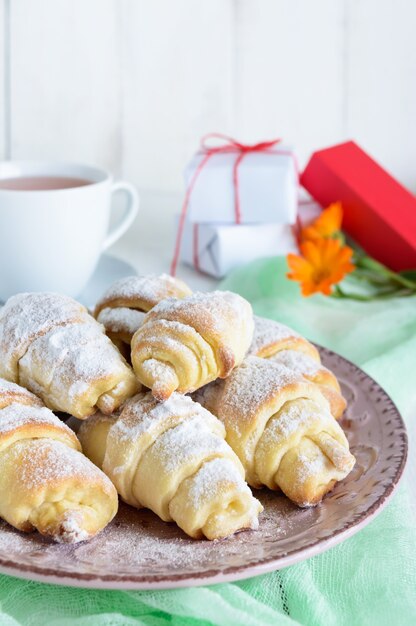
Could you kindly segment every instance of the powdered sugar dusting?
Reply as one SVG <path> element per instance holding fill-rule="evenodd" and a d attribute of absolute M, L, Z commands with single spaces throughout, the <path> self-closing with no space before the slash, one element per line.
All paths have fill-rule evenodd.
<path fill-rule="evenodd" d="M 206 353 L 196 355 L 193 350 L 192 342 L 190 346 L 180 340 L 184 336 L 188 336 L 193 333 L 198 333 L 194 329 L 190 329 L 186 324 L 173 320 L 157 319 L 153 324 L 152 331 L 156 330 L 161 331 L 158 335 L 158 342 L 162 342 L 165 351 L 174 353 L 173 355 L 179 356 L 185 360 L 193 359 L 197 368 L 199 362 L 206 360 Z M 212 350 L 209 344 L 200 336 L 199 341 L 205 342 L 205 348 L 208 352 Z M 146 344 L 147 336 L 143 343 Z M 145 322 L 149 320 L 146 317 Z"/>
<path fill-rule="evenodd" d="M 85 324 L 80 323 L 54 329 L 33 342 L 20 362 L 21 374 L 30 387 L 42 393 L 43 388 L 48 389 L 48 400 L 60 409 L 71 413 L 73 403 L 90 389 L 91 385 L 101 379 L 108 379 L 116 384 L 130 374 L 131 370 L 123 360 L 117 349 L 104 333 L 101 325 L 91 318 L 91 323 Z"/>
<path fill-rule="evenodd" d="M 320 371 L 329 371 L 317 361 L 313 359 L 309 356 L 301 352 L 293 350 L 282 350 L 275 354 L 270 359 L 281 363 L 293 371 L 301 375 L 313 377 Z"/>
<path fill-rule="evenodd" d="M 145 316 L 144 312 L 138 310 L 125 307 L 121 307 L 117 308 L 105 308 L 101 310 L 96 320 L 105 326 L 106 330 L 115 333 L 126 333 L 132 336 L 141 325 Z"/>
<path fill-rule="evenodd" d="M 230 484 L 233 484 L 238 492 L 244 492 L 251 495 L 251 492 L 238 470 L 235 464 L 228 458 L 216 458 L 206 462 L 191 479 L 191 486 L 188 492 L 188 496 L 191 504 L 196 509 L 200 507 L 207 501 L 213 501 L 224 488 L 229 488 Z"/>
<path fill-rule="evenodd" d="M 156 380 L 160 379 L 167 382 L 172 379 L 176 379 L 175 369 L 168 363 L 154 359 L 147 359 L 142 363 L 142 367 L 145 374 L 151 377 Z"/>
<path fill-rule="evenodd" d="M 60 525 L 59 534 L 54 535 L 54 539 L 59 543 L 76 543 L 87 540 L 89 536 L 88 532 L 80 526 L 79 517 L 78 512 L 67 512 L 64 519 Z"/>
<path fill-rule="evenodd" d="M 119 418 L 111 428 L 111 437 L 116 437 L 121 446 L 123 442 L 137 440 L 143 433 L 151 431 L 154 426 L 175 416 L 180 416 L 184 419 L 193 415 L 198 415 L 205 419 L 208 423 L 213 420 L 217 423 L 216 418 L 199 404 L 195 402 L 189 397 L 174 392 L 167 401 L 160 403 L 149 393 L 145 393 L 139 394 L 127 402 Z"/>
<path fill-rule="evenodd" d="M 324 453 L 323 453 L 317 449 L 315 455 L 311 457 L 303 454 L 299 454 L 296 468 L 295 481 L 300 484 L 302 484 L 309 478 L 324 474 L 328 469 L 330 462 Z"/>
<path fill-rule="evenodd" d="M 14 383 L 1 378 L 0 379 L 0 395 L 7 393 L 11 393 L 25 395 L 34 399 L 35 400 L 39 400 L 36 396 L 24 388 Z"/>
<path fill-rule="evenodd" d="M 85 320 L 89 317 L 86 308 L 71 298 L 60 294 L 46 292 L 44 293 L 24 293 L 11 297 L 0 311 L 0 352 L 2 356 L 0 363 L 0 375 L 8 379 L 16 380 L 18 362 L 25 353 L 31 342 L 36 338 L 44 334 L 53 328 L 77 321 Z"/>
<path fill-rule="evenodd" d="M 220 419 L 223 413 L 235 412 L 239 420 L 251 419 L 270 397 L 277 396 L 282 389 L 288 385 L 304 381 L 304 379 L 283 365 L 274 361 L 253 356 L 246 358 L 242 365 L 233 371 L 230 375 L 222 384 L 221 402 L 218 402 L 218 415 Z"/>
<path fill-rule="evenodd" d="M 23 387 L 11 382 L 7 381 L 4 379 L 0 378 L 0 408 L 17 401 L 39 406 L 43 405 L 42 404 L 41 400 L 35 395 Z"/>
<path fill-rule="evenodd" d="M 324 423 L 325 416 L 322 412 L 322 408 L 319 407 L 312 401 L 300 398 L 298 400 L 286 402 L 280 410 L 275 418 L 269 421 L 261 438 L 262 443 L 272 441 L 277 445 L 288 440 L 295 432 L 301 434 L 313 422 Z"/>
<path fill-rule="evenodd" d="M 9 449 L 9 453 L 20 458 L 25 457 L 27 462 L 19 463 L 16 478 L 27 490 L 36 489 L 47 489 L 55 483 L 59 483 L 76 478 L 87 484 L 95 481 L 112 493 L 113 488 L 109 480 L 89 459 L 79 452 L 58 441 L 45 438 L 30 441 L 30 446 L 24 441 L 15 442 Z"/>
<path fill-rule="evenodd" d="M 299 338 L 300 336 L 297 332 L 285 325 L 279 322 L 258 316 L 254 316 L 254 334 L 252 343 L 249 350 L 249 355 L 256 355 L 267 346 L 279 341 L 291 338 Z"/>
<path fill-rule="evenodd" d="M 113 300 L 127 300 L 132 308 L 140 308 L 144 311 L 148 311 L 162 299 L 172 296 L 180 298 L 190 294 L 191 290 L 181 280 L 162 273 L 160 276 L 153 275 L 141 276 L 133 276 L 122 278 L 111 285 L 98 302 L 96 306 L 96 312 L 100 311 L 103 307 L 110 305 Z"/>
<path fill-rule="evenodd" d="M 165 299 L 155 306 L 145 319 L 144 324 L 153 319 L 164 319 L 174 321 L 180 320 L 191 325 L 205 338 L 206 332 L 221 335 L 225 342 L 229 335 L 237 331 L 241 333 L 241 343 L 245 342 L 244 330 L 248 333 L 248 327 L 251 331 L 252 310 L 251 306 L 246 300 L 237 294 L 225 291 L 215 291 L 207 293 L 197 292 L 184 299 L 180 300 L 172 298 Z"/>
<path fill-rule="evenodd" d="M 50 410 L 45 407 L 31 406 L 14 403 L 0 410 L 0 436 L 4 435 L 26 425 L 35 424 L 49 425 L 54 427 L 54 429 L 58 428 L 68 435 L 74 440 L 75 434 L 57 417 Z"/>
<path fill-rule="evenodd" d="M 183 421 L 173 428 L 169 429 L 159 436 L 152 447 L 152 452 L 163 466 L 163 471 L 169 473 L 177 471 L 193 459 L 203 460 L 205 455 L 214 455 L 229 454 L 230 450 L 228 444 L 217 434 L 212 432 L 209 428 L 204 418 L 197 414 L 196 416 L 190 419 Z"/>

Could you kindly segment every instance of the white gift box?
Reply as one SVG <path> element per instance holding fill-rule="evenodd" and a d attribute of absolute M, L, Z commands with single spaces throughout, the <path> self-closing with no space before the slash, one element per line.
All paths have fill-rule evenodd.
<path fill-rule="evenodd" d="M 298 177 L 293 152 L 278 145 L 271 150 L 260 152 L 247 152 L 238 166 L 238 184 L 240 204 L 241 223 L 246 224 L 262 223 L 293 224 L 296 220 L 298 185 Z M 199 173 L 189 199 L 188 218 L 190 222 L 236 224 L 235 206 L 235 190 L 233 180 L 234 165 L 240 153 L 233 151 L 212 155 Z M 205 152 L 199 152 L 192 158 L 185 171 L 185 180 L 188 187 L 199 164 L 205 156 Z"/>
<path fill-rule="evenodd" d="M 200 270 L 217 278 L 221 278 L 228 274 L 233 268 L 261 257 L 283 255 L 297 250 L 293 233 L 289 225 L 272 224 L 236 225 L 194 224 L 187 220 L 184 226 L 181 257 L 184 262 Z"/>

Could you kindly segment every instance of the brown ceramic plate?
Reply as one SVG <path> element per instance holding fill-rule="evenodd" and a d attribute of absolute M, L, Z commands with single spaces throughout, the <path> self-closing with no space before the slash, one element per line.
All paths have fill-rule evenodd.
<path fill-rule="evenodd" d="M 173 524 L 165 524 L 149 511 L 138 511 L 121 504 L 118 515 L 105 531 L 90 542 L 71 546 L 53 544 L 37 534 L 24 535 L 0 521 L 0 572 L 40 581 L 84 587 L 134 589 L 167 588 L 217 583 L 250 577 L 282 568 L 321 553 L 351 536 L 378 514 L 392 495 L 402 475 L 407 455 L 407 438 L 404 424 L 393 402 L 377 383 L 356 366 L 329 350 L 321 349 L 322 361 L 334 371 L 340 380 L 349 405 L 343 424 L 357 462 L 352 473 L 331 492 L 318 507 L 303 510 L 290 503 L 284 496 L 265 491 L 256 493 L 264 505 L 259 530 L 243 532 L 229 539 L 215 542 L 195 541 L 188 538 Z"/>

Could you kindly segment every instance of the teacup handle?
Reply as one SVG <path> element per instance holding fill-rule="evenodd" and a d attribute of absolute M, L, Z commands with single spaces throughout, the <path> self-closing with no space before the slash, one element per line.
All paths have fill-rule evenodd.
<path fill-rule="evenodd" d="M 118 181 L 112 185 L 111 191 L 111 195 L 119 191 L 125 192 L 129 197 L 128 203 L 125 209 L 124 214 L 119 221 L 107 235 L 103 244 L 103 249 L 105 250 L 113 244 L 126 232 L 133 222 L 138 212 L 139 204 L 139 197 L 136 188 L 130 183 L 123 181 Z"/>

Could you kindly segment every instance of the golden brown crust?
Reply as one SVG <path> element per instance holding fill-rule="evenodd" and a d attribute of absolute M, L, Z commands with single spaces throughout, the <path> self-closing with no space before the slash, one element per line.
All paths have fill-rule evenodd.
<path fill-rule="evenodd" d="M 122 498 L 132 506 L 149 508 L 165 521 L 175 521 L 190 537 L 216 539 L 228 536 L 245 528 L 256 528 L 258 514 L 262 509 L 260 503 L 254 499 L 244 480 L 244 470 L 238 458 L 224 440 L 225 430 L 220 421 L 189 397 L 174 393 L 165 403 L 158 403 L 151 394 L 138 394 L 128 402 L 113 422 L 98 415 L 85 422 L 80 429 L 80 437 L 85 450 L 90 458 L 99 461 L 107 475 L 111 478 Z"/>
<path fill-rule="evenodd" d="M 301 506 L 308 506 L 318 502 L 337 480 L 344 478 L 352 468 L 355 461 L 348 448 L 348 443 L 342 430 L 330 413 L 328 403 L 317 384 L 310 382 L 304 377 L 275 360 L 250 356 L 223 381 L 216 381 L 193 396 L 216 415 L 223 423 L 226 429 L 228 442 L 241 460 L 246 471 L 247 482 L 253 487 L 267 486 L 272 489 L 281 489 L 288 497 Z"/>
<path fill-rule="evenodd" d="M 137 376 L 143 385 L 151 389 L 154 396 L 161 401 L 166 400 L 174 390 L 183 393 L 191 392 L 217 378 L 225 378 L 243 359 L 251 341 L 253 329 L 252 311 L 249 303 L 235 293 L 218 291 L 207 293 L 196 293 L 189 297 L 181 300 L 167 299 L 157 305 L 147 314 L 143 324 L 135 334 L 132 340 L 132 363 Z"/>
<path fill-rule="evenodd" d="M 8 523 L 21 530 L 27 532 L 35 529 L 59 542 L 73 543 L 89 539 L 102 529 L 113 517 L 117 510 L 118 499 L 114 487 L 107 477 L 81 453 L 81 445 L 75 434 L 48 409 L 32 398 L 30 393 L 23 389 L 0 380 L 0 465 L 0 514 Z M 22 404 L 17 400 L 21 396 Z M 33 405 L 27 402 L 32 399 Z"/>
<path fill-rule="evenodd" d="M 248 354 L 278 361 L 312 382 L 318 384 L 322 393 L 329 402 L 332 414 L 337 420 L 341 417 L 346 407 L 346 402 L 342 395 L 340 387 L 335 375 L 321 364 L 318 350 L 307 340 L 292 329 L 281 323 L 261 317 L 254 316 L 255 328 L 253 341 Z"/>
<path fill-rule="evenodd" d="M 138 382 L 132 370 L 106 335 L 103 327 L 91 316 L 83 306 L 71 298 L 55 293 L 29 293 L 12 296 L 0 312 L 0 375 L 35 392 L 49 408 L 71 414 L 82 419 L 94 413 L 98 408 L 105 412 L 111 412 L 138 390 Z"/>
<path fill-rule="evenodd" d="M 331 413 L 336 420 L 340 420 L 346 408 L 347 404 L 345 399 L 340 392 L 339 392 L 330 385 L 320 384 L 320 390 L 328 402 L 330 406 Z"/>
<path fill-rule="evenodd" d="M 81 451 L 81 446 L 75 434 L 62 423 L 62 427 L 58 424 L 54 425 L 45 421 L 31 421 L 36 415 L 35 413 L 32 417 L 28 416 L 27 421 L 23 424 L 10 428 L 10 430 L 4 430 L 0 422 L 0 451 L 15 442 L 21 440 L 47 438 L 59 441 L 76 450 Z M 1 412 L 0 414 L 0 421 L 5 417 Z"/>
<path fill-rule="evenodd" d="M 218 350 L 218 361 L 221 365 L 220 371 L 218 375 L 219 378 L 225 378 L 229 375 L 236 365 L 234 353 L 227 347 L 220 347 Z"/>
<path fill-rule="evenodd" d="M 2 470 L 0 474 L 0 511 L 3 518 L 9 523 L 19 529 L 27 532 L 36 529 L 42 534 L 62 543 L 74 543 L 86 540 L 98 533 L 117 513 L 118 501 L 116 491 L 107 477 L 80 452 L 67 446 L 60 441 L 47 438 L 19 440 L 1 452 L 0 458 Z"/>
<path fill-rule="evenodd" d="M 270 416 L 277 412 L 285 402 L 301 397 L 311 398 L 325 409 L 328 405 L 317 386 L 307 381 L 284 366 L 265 359 L 250 356 L 226 379 L 218 385 L 218 392 L 215 403 L 216 415 L 224 424 L 227 434 L 227 440 L 242 461 L 247 473 L 247 481 L 253 486 L 260 486 L 254 477 L 255 473 L 253 468 L 255 448 Z"/>

